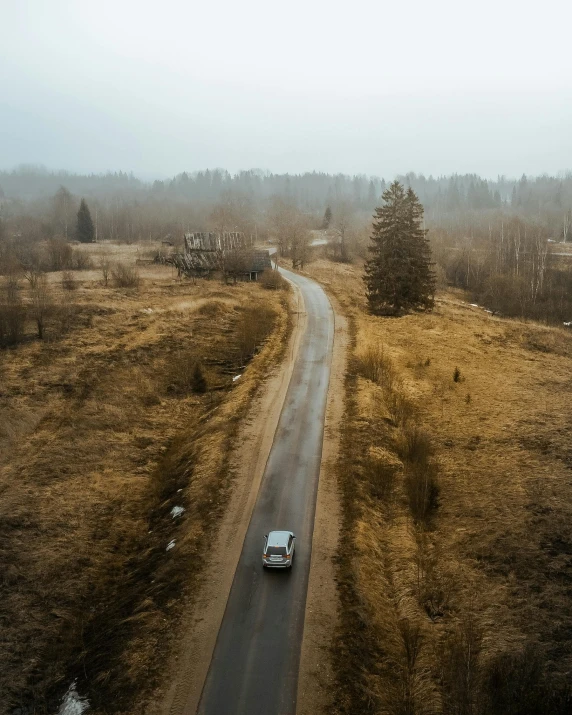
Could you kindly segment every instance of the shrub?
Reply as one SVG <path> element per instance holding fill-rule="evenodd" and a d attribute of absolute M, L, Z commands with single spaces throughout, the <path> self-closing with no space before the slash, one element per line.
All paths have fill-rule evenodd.
<path fill-rule="evenodd" d="M 357 371 L 363 377 L 372 381 L 387 389 L 391 389 L 395 376 L 393 366 L 390 358 L 385 353 L 382 345 L 376 344 L 369 344 L 357 357 Z"/>
<path fill-rule="evenodd" d="M 400 391 L 394 390 L 386 393 L 386 406 L 392 421 L 395 426 L 406 426 L 415 415 L 415 407 L 408 397 L 402 393 L 402 385 Z"/>
<path fill-rule="evenodd" d="M 411 428 L 404 430 L 398 445 L 398 454 L 403 461 L 424 465 L 428 463 L 433 454 L 433 450 L 429 435 L 416 426 Z"/>
<path fill-rule="evenodd" d="M 386 503 L 392 502 L 397 480 L 397 465 L 389 463 L 378 457 L 368 455 L 365 459 L 363 465 L 363 475 L 369 489 L 370 495 Z"/>
<path fill-rule="evenodd" d="M 62 239 L 52 239 L 48 241 L 46 249 L 46 262 L 45 269 L 48 271 L 59 271 L 69 269 L 72 265 L 72 261 L 73 251 L 68 242 Z"/>
<path fill-rule="evenodd" d="M 80 250 L 73 250 L 71 263 L 71 267 L 76 270 L 87 270 L 93 267 L 93 262 L 90 256 L 86 253 Z"/>
<path fill-rule="evenodd" d="M 74 274 L 70 271 L 64 271 L 62 275 L 62 289 L 69 291 L 76 290 L 78 286 L 77 282 L 75 279 Z"/>
<path fill-rule="evenodd" d="M 453 381 L 457 384 L 460 380 L 461 375 L 460 371 L 458 367 L 455 367 L 453 375 Z"/>
<path fill-rule="evenodd" d="M 260 346 L 272 331 L 274 326 L 275 316 L 274 311 L 267 306 L 262 305 L 260 306 L 252 306 L 245 309 L 238 323 L 237 331 L 239 358 L 239 364 L 242 366 L 257 353 Z"/>
<path fill-rule="evenodd" d="M 192 389 L 194 393 L 202 394 L 207 391 L 207 382 L 200 362 L 196 362 L 192 371 L 191 384 Z"/>
<path fill-rule="evenodd" d="M 186 394 L 195 391 L 194 384 L 195 369 L 198 363 L 196 355 L 189 349 L 181 349 L 169 355 L 166 373 L 166 386 L 167 392 L 178 394 Z"/>
<path fill-rule="evenodd" d="M 42 341 L 45 337 L 45 330 L 48 319 L 53 315 L 55 307 L 53 302 L 51 290 L 44 274 L 31 291 L 31 300 L 30 313 L 37 326 L 38 338 Z"/>
<path fill-rule="evenodd" d="M 487 712 L 491 715 L 540 715 L 547 713 L 554 715 L 563 715 L 572 711 L 572 691 L 567 684 L 559 686 L 555 683 L 549 683 L 542 665 L 542 653 L 530 644 L 521 652 L 500 654 L 490 662 L 484 674 L 484 704 Z"/>
<path fill-rule="evenodd" d="M 469 614 L 463 617 L 443 644 L 441 655 L 444 712 L 462 715 L 469 715 L 478 711 L 479 689 L 479 662 L 482 645 L 482 631 L 473 615 Z"/>
<path fill-rule="evenodd" d="M 127 266 L 121 263 L 117 263 L 112 270 L 112 276 L 116 286 L 118 287 L 131 288 L 138 288 L 140 281 L 140 276 L 136 269 L 131 266 Z"/>
<path fill-rule="evenodd" d="M 9 279 L 0 291 L 0 346 L 14 345 L 20 342 L 23 336 L 26 316 L 26 312 L 19 295 L 17 281 Z"/>
<path fill-rule="evenodd" d="M 438 499 L 440 490 L 437 479 L 438 471 L 437 464 L 432 460 L 433 452 L 432 446 L 428 435 L 417 427 L 405 428 L 398 444 L 398 453 L 404 462 L 405 468 L 405 489 L 413 519 L 419 524 L 427 524 L 438 505 Z"/>
<path fill-rule="evenodd" d="M 260 277 L 258 282 L 265 288 L 271 290 L 289 290 L 289 282 L 276 270 L 265 270 Z"/>

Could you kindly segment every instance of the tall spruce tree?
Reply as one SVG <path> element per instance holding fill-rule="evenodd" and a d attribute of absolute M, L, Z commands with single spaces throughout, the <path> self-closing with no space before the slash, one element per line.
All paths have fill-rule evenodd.
<path fill-rule="evenodd" d="M 82 199 L 80 205 L 77 215 L 77 222 L 76 237 L 78 241 L 86 243 L 95 241 L 95 232 L 93 223 L 88 206 L 84 199 Z"/>
<path fill-rule="evenodd" d="M 406 192 L 400 182 L 396 181 L 383 194 L 384 205 L 376 209 L 373 226 L 371 251 L 372 257 L 366 262 L 364 279 L 370 311 L 375 314 L 396 315 L 408 310 L 429 310 L 433 305 L 435 279 L 431 269 L 431 251 L 423 224 L 423 208 L 416 195 L 410 187 Z"/>

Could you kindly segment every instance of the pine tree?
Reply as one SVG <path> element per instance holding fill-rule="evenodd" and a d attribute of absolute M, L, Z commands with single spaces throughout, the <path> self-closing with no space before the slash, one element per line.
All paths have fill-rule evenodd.
<path fill-rule="evenodd" d="M 322 228 L 324 229 L 328 229 L 330 225 L 332 218 L 332 212 L 330 207 L 328 206 L 325 211 L 322 224 Z"/>
<path fill-rule="evenodd" d="M 427 236 L 428 231 L 423 227 L 423 221 L 424 209 L 413 189 L 409 188 L 405 196 L 409 250 L 409 258 L 412 269 L 410 276 L 410 303 L 408 307 L 418 310 L 430 310 L 434 305 L 435 276 L 432 270 L 432 252 Z"/>
<path fill-rule="evenodd" d="M 77 215 L 77 223 L 76 236 L 78 241 L 86 243 L 93 242 L 95 237 L 95 232 L 89 209 L 84 199 L 82 199 L 80 205 Z"/>
<path fill-rule="evenodd" d="M 424 310 L 432 308 L 435 280 L 431 268 L 431 253 L 425 230 L 422 226 L 423 208 L 411 187 L 406 192 L 399 182 L 395 181 L 383 194 L 384 205 L 376 209 L 373 226 L 371 253 L 373 257 L 366 263 L 364 280 L 371 313 L 397 315 L 406 310 Z"/>

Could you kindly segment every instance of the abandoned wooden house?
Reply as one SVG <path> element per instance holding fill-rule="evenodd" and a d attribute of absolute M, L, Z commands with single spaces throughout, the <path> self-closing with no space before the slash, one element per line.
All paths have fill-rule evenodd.
<path fill-rule="evenodd" d="M 250 281 L 257 280 L 263 271 L 272 267 L 270 256 L 267 251 L 252 248 L 252 239 L 246 237 L 242 232 L 198 232 L 184 234 L 184 252 L 173 257 L 173 262 L 180 273 L 197 277 L 205 277 L 217 272 L 221 273 L 225 278 L 235 281 L 240 280 Z"/>

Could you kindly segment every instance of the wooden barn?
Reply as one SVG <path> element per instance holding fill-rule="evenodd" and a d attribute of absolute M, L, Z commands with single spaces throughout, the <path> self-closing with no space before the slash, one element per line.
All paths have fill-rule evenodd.
<path fill-rule="evenodd" d="M 184 239 L 184 252 L 173 257 L 173 261 L 180 273 L 198 277 L 205 277 L 217 272 L 222 273 L 226 280 L 239 281 L 256 281 L 264 271 L 272 267 L 270 256 L 267 251 L 252 248 L 252 239 L 246 239 L 245 234 L 238 232 L 219 233 L 211 232 L 198 232 L 185 234 Z"/>

